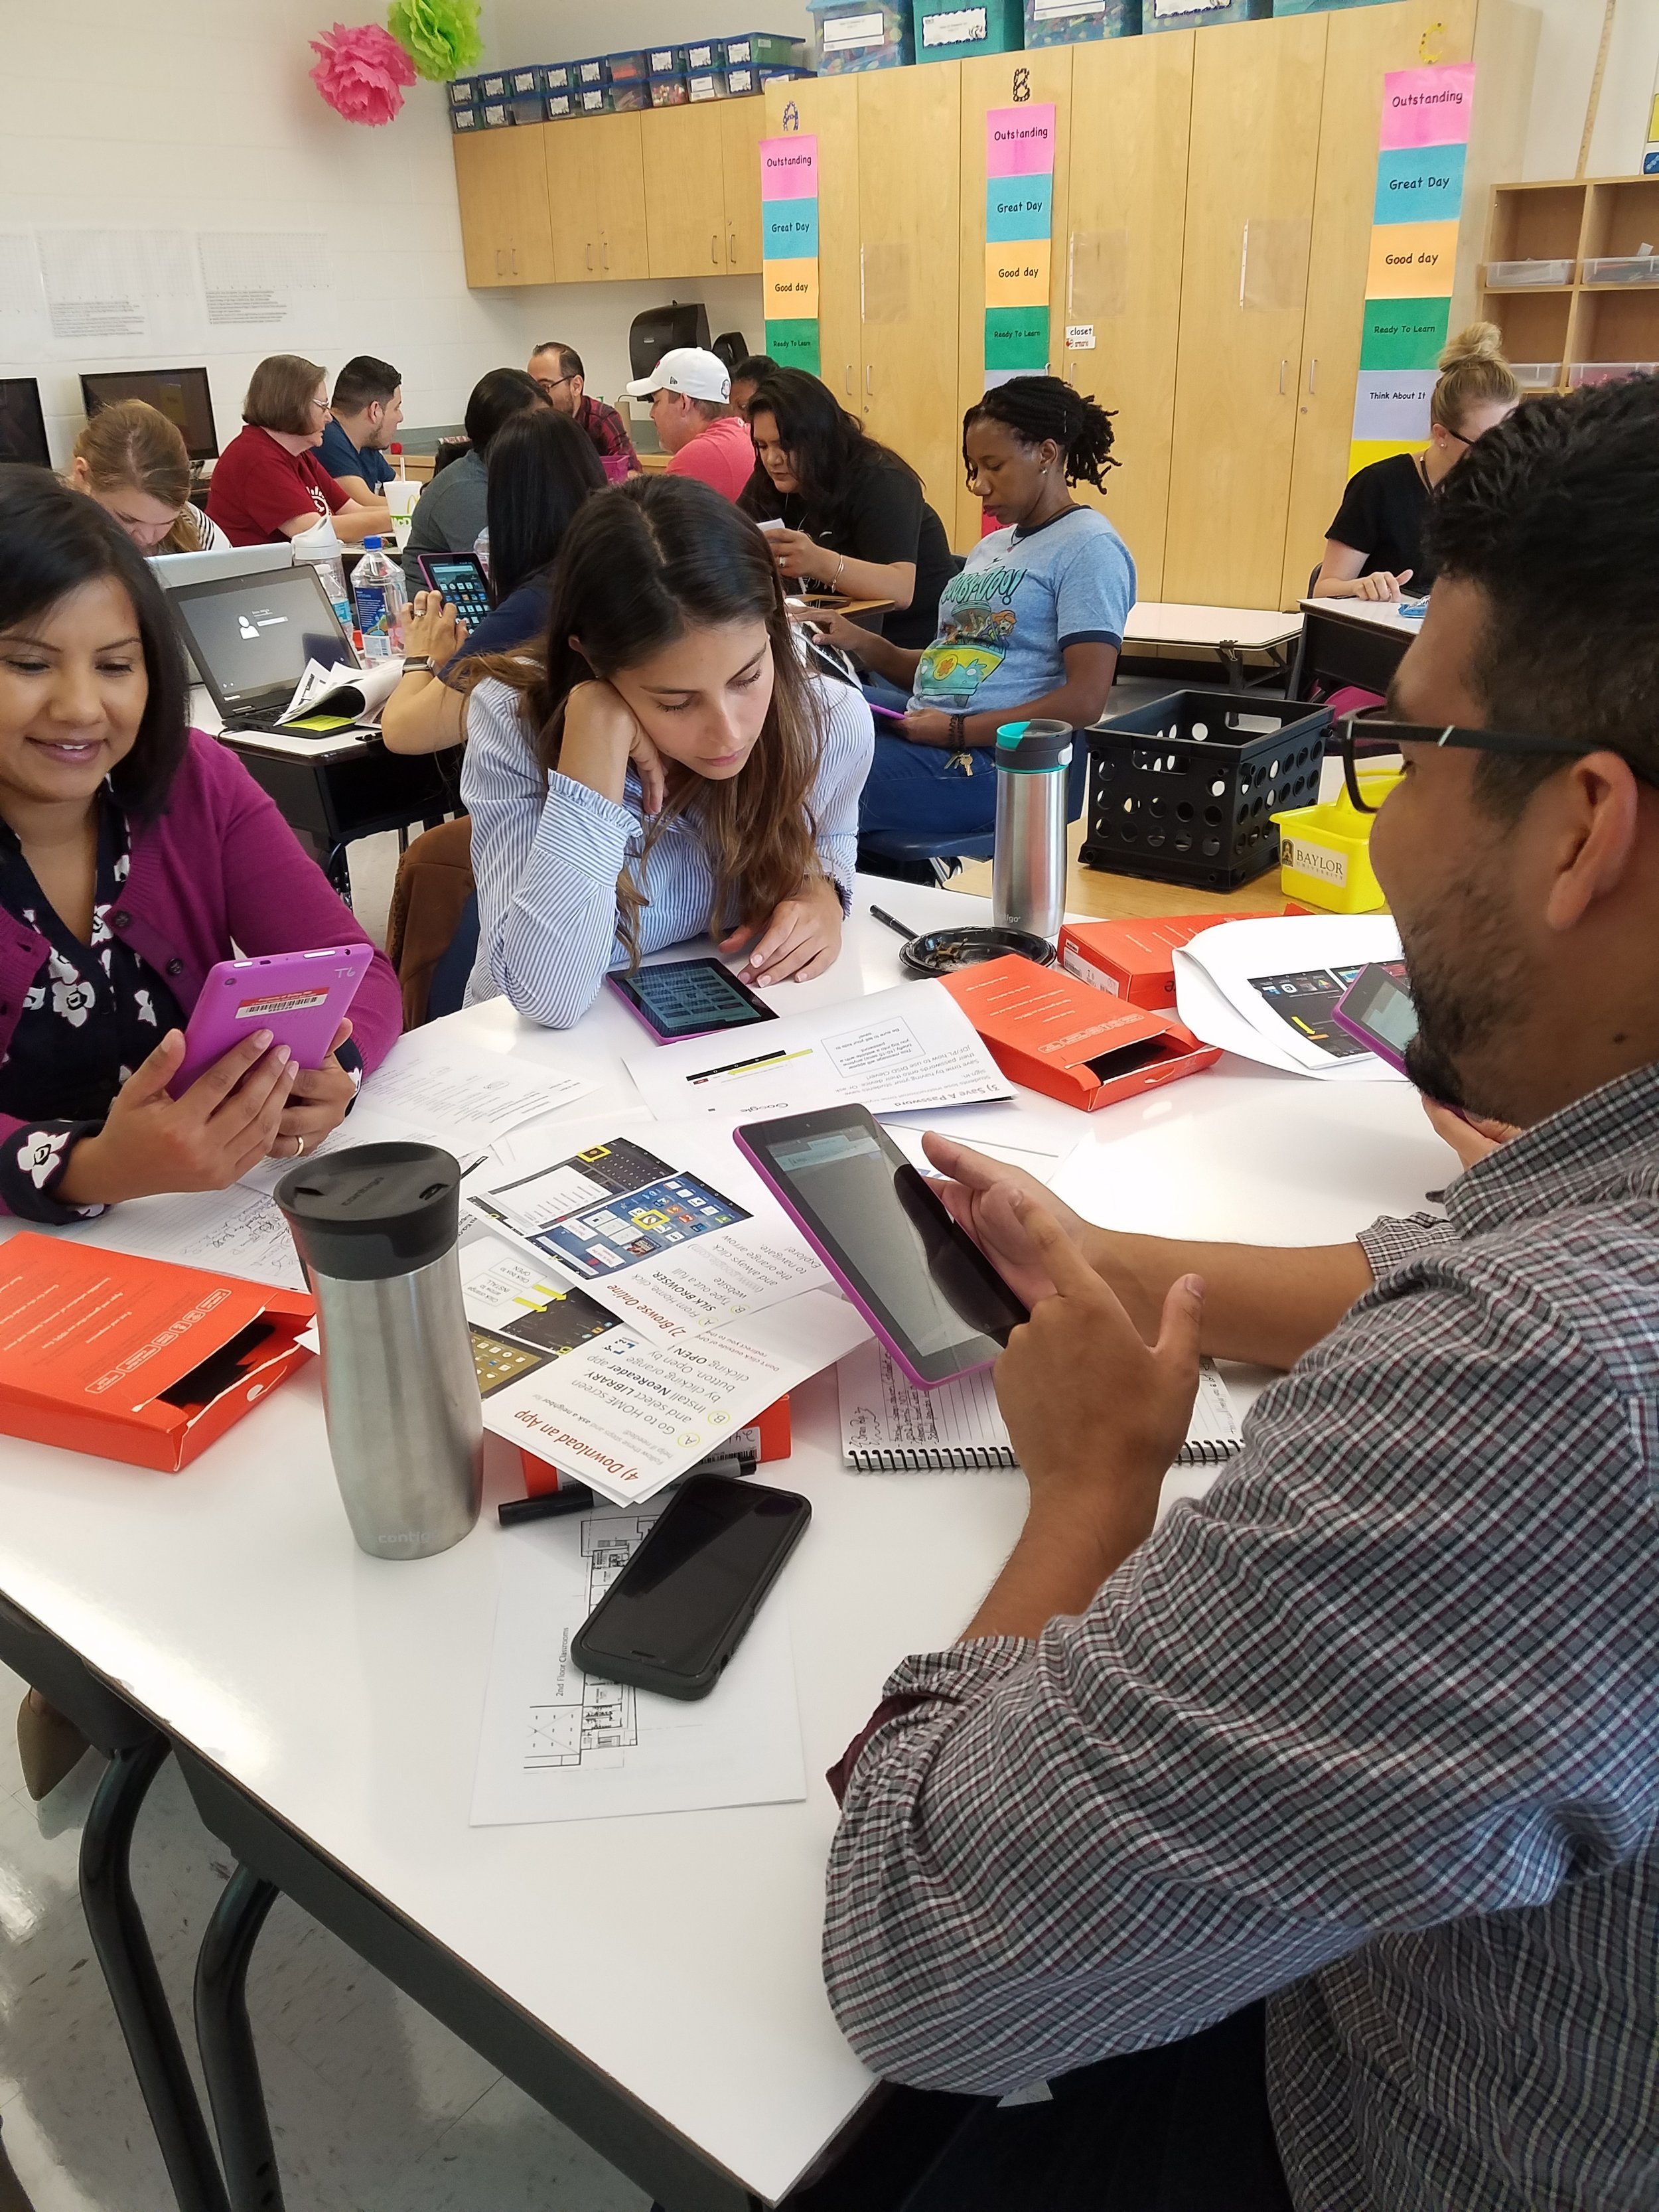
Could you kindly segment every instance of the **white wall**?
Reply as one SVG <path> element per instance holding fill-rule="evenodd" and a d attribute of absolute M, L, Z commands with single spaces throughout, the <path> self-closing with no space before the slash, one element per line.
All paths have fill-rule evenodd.
<path fill-rule="evenodd" d="M 1604 0 L 1530 0 L 1541 19 L 1534 87 L 1528 123 L 1522 181 L 1572 178 L 1575 171 L 1604 19 Z M 1595 176 L 1633 173 L 1639 170 L 1659 58 L 1659 0 L 1619 0 L 1586 174 Z"/>
<path fill-rule="evenodd" d="M 767 30 L 805 40 L 809 19 L 804 0 L 617 0 L 599 12 L 589 0 L 493 0 L 491 33 L 499 64 L 583 58 L 598 52 L 626 52 L 650 46 Z"/>

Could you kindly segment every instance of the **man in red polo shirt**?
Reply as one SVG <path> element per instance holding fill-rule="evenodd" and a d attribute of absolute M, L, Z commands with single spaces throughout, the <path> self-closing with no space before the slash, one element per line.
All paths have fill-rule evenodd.
<path fill-rule="evenodd" d="M 628 384 L 629 397 L 652 396 L 651 415 L 664 450 L 671 455 L 665 473 L 696 477 L 735 502 L 747 484 L 756 465 L 755 449 L 747 423 L 729 408 L 729 376 L 725 364 L 711 350 L 680 347 L 663 353 L 653 374 Z"/>
<path fill-rule="evenodd" d="M 278 355 L 259 363 L 252 378 L 243 409 L 245 427 L 218 459 L 210 479 L 207 507 L 210 517 L 236 545 L 260 544 L 300 535 L 331 518 L 338 538 L 355 544 L 368 535 L 390 534 L 390 513 L 384 501 L 350 501 L 314 455 L 329 420 L 325 370 L 297 356 Z"/>

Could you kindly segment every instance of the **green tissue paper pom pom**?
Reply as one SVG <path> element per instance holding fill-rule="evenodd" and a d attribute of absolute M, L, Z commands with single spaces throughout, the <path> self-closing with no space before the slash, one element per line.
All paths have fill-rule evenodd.
<path fill-rule="evenodd" d="M 472 69 L 482 58 L 483 46 L 478 28 L 477 0 L 393 0 L 387 19 L 391 33 L 408 50 L 422 77 L 442 82 Z"/>

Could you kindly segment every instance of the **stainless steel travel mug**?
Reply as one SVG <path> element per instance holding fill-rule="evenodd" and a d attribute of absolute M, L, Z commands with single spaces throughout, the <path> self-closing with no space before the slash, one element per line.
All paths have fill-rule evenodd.
<path fill-rule="evenodd" d="M 346 1511 L 359 1547 L 377 1558 L 418 1559 L 445 1551 L 470 1532 L 481 1510 L 483 1414 L 470 1334 L 463 1306 L 457 1248 L 460 1170 L 453 1156 L 432 1145 L 392 1142 L 349 1148 L 295 1165 L 275 1192 L 317 1300 L 323 1363 L 322 1382 L 330 1449 Z"/>
<path fill-rule="evenodd" d="M 1056 937 L 1063 916 L 1066 877 L 1066 837 L 1069 770 L 1073 755 L 1073 727 L 1057 720 L 1035 720 L 1003 726 L 997 732 L 995 759 L 998 771 L 993 875 L 993 921 L 996 927 L 1024 930 L 1051 941 Z"/>

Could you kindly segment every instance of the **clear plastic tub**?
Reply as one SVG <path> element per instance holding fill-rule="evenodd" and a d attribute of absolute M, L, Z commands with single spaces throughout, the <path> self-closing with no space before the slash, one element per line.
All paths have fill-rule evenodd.
<path fill-rule="evenodd" d="M 1570 363 L 1568 368 L 1568 384 L 1570 390 L 1608 383 L 1638 375 L 1650 375 L 1659 371 L 1659 362 L 1587 362 Z"/>
<path fill-rule="evenodd" d="M 1554 390 L 1559 382 L 1562 364 L 1559 362 L 1510 363 L 1512 372 L 1520 388 L 1526 392 L 1541 392 Z"/>
<path fill-rule="evenodd" d="M 1572 258 L 1559 259 L 1525 259 L 1493 261 L 1486 264 L 1486 283 L 1488 289 L 1511 289 L 1567 285 L 1571 280 L 1574 264 Z"/>
<path fill-rule="evenodd" d="M 1590 285 L 1659 285 L 1659 254 L 1647 253 L 1633 255 L 1586 258 L 1583 269 L 1583 283 Z"/>

